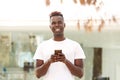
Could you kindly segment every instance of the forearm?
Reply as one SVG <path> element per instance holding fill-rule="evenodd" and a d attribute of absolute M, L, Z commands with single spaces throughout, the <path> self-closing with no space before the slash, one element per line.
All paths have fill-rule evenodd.
<path fill-rule="evenodd" d="M 69 61 L 70 60 L 65 60 L 65 62 L 64 62 L 72 74 L 80 78 L 83 76 L 83 68 L 82 68 L 78 66 L 76 66 Z"/>
<path fill-rule="evenodd" d="M 37 78 L 39 78 L 44 75 L 45 75 L 48 70 L 49 67 L 51 63 L 49 60 L 47 61 L 42 65 L 36 68 L 36 74 Z"/>

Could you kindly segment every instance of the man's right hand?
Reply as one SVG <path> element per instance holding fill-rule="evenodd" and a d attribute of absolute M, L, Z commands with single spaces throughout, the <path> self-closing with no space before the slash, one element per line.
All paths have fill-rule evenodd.
<path fill-rule="evenodd" d="M 51 55 L 50 62 L 53 63 L 53 62 L 57 62 L 57 56 L 59 55 Z"/>

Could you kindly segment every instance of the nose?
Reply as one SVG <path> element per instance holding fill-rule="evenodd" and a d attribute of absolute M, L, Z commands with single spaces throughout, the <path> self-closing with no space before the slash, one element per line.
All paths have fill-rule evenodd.
<path fill-rule="evenodd" d="M 59 25 L 59 23 L 56 23 L 55 26 L 58 27 Z"/>

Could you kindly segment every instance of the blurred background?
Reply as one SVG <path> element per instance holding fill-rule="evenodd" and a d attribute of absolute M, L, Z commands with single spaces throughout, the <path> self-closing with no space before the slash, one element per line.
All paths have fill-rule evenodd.
<path fill-rule="evenodd" d="M 118 0 L 0 0 L 0 80 L 38 80 L 35 76 L 34 70 L 35 68 L 35 61 L 32 59 L 36 49 L 39 43 L 52 37 L 52 33 L 49 28 L 49 13 L 56 10 L 62 12 L 65 18 L 66 27 L 65 30 L 65 36 L 74 40 L 78 41 L 82 47 L 85 53 L 86 57 L 84 61 L 84 70 L 85 74 L 81 80 L 120 80 L 120 75 L 119 77 L 120 71 L 120 36 L 119 38 L 120 30 L 120 13 Z M 80 80 L 77 77 L 76 80 Z"/>

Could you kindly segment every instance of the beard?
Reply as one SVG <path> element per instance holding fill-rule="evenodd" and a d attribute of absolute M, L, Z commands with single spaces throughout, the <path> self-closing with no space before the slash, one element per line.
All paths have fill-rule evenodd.
<path fill-rule="evenodd" d="M 63 33 L 56 33 L 53 35 L 58 37 L 60 36 L 63 36 Z"/>

